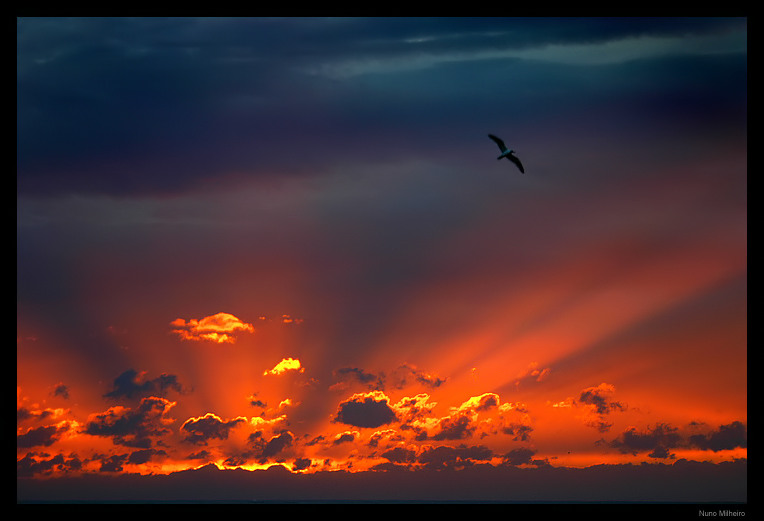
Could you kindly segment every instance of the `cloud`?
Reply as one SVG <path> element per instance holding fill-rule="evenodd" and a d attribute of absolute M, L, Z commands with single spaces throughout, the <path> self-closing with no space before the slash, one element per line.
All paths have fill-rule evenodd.
<path fill-rule="evenodd" d="M 249 403 L 252 407 L 255 407 L 265 409 L 267 408 L 267 403 L 257 397 L 258 393 L 256 392 L 254 393 L 248 397 Z"/>
<path fill-rule="evenodd" d="M 333 390 L 346 390 L 355 384 L 359 384 L 371 390 L 383 391 L 387 388 L 402 389 L 412 384 L 416 384 L 431 388 L 437 388 L 447 380 L 429 374 L 409 364 L 401 364 L 388 375 L 384 372 L 375 373 L 367 372 L 362 369 L 353 367 L 346 367 L 335 370 L 333 374 L 337 382 L 329 388 Z"/>
<path fill-rule="evenodd" d="M 43 421 L 51 418 L 56 419 L 65 415 L 70 410 L 62 408 L 57 408 L 53 409 L 49 408 L 42 409 L 34 408 L 31 409 L 24 406 L 17 407 L 17 421 L 22 421 L 30 419 L 34 419 L 38 421 Z"/>
<path fill-rule="evenodd" d="M 577 400 L 578 404 L 584 404 L 593 406 L 596 413 L 601 415 L 608 414 L 614 410 L 623 410 L 627 407 L 619 402 L 609 400 L 608 396 L 612 394 L 616 388 L 612 385 L 603 383 L 596 387 L 592 387 L 582 390 Z"/>
<path fill-rule="evenodd" d="M 33 452 L 29 452 L 24 457 L 17 461 L 17 477 L 30 477 L 36 475 L 45 475 L 50 474 L 55 471 L 62 472 L 78 471 L 82 468 L 83 462 L 75 455 L 64 456 L 62 453 L 45 459 L 48 454 L 43 455 Z"/>
<path fill-rule="evenodd" d="M 311 466 L 312 462 L 311 458 L 296 458 L 292 467 L 292 470 L 296 472 L 299 471 L 305 470 Z"/>
<path fill-rule="evenodd" d="M 210 341 L 216 343 L 234 343 L 236 340 L 235 333 L 240 332 L 245 332 L 254 333 L 254 325 L 242 321 L 233 315 L 228 313 L 221 312 L 214 315 L 205 317 L 200 319 L 190 319 L 187 321 L 181 318 L 174 320 L 169 324 L 175 328 L 171 331 L 178 335 L 181 339 L 193 341 Z"/>
<path fill-rule="evenodd" d="M 402 423 L 404 428 L 408 428 L 427 419 L 431 414 L 438 402 L 430 402 L 430 395 L 426 393 L 420 393 L 412 397 L 404 397 L 393 406 L 397 416 Z"/>
<path fill-rule="evenodd" d="M 381 453 L 380 455 L 393 463 L 413 463 L 416 459 L 416 451 L 402 447 L 395 447 Z"/>
<path fill-rule="evenodd" d="M 514 383 L 516 387 L 524 386 L 539 383 L 547 379 L 552 370 L 549 366 L 540 370 L 538 362 L 532 362 L 524 372 L 518 376 Z"/>
<path fill-rule="evenodd" d="M 336 445 L 353 442 L 361 434 L 357 431 L 347 431 L 337 434 L 332 442 L 332 445 Z"/>
<path fill-rule="evenodd" d="M 729 424 L 720 426 L 718 430 L 705 435 L 701 434 L 693 435 L 689 437 L 690 444 L 702 450 L 710 450 L 715 452 L 732 449 L 739 447 L 743 448 L 747 448 L 747 430 L 745 425 L 739 421 L 735 421 Z"/>
<path fill-rule="evenodd" d="M 170 432 L 167 426 L 176 420 L 167 417 L 169 410 L 177 404 L 161 397 L 145 397 L 135 409 L 121 406 L 115 406 L 102 413 L 97 413 L 90 415 L 84 429 L 85 434 L 104 437 L 111 437 L 115 444 L 131 447 L 142 448 L 150 448 L 152 444 L 152 438 L 158 437 Z"/>
<path fill-rule="evenodd" d="M 630 427 L 610 443 L 611 447 L 617 448 L 620 452 L 635 454 L 647 452 L 649 457 L 661 459 L 672 459 L 676 457 L 669 450 L 680 447 L 690 447 L 717 452 L 721 450 L 729 450 L 741 447 L 747 447 L 746 425 L 739 421 L 735 421 L 729 424 L 721 425 L 718 429 L 706 434 L 694 434 L 685 438 L 680 434 L 679 429 L 666 423 L 658 423 L 652 428 L 648 426 L 645 431 L 639 431 L 634 427 Z"/>
<path fill-rule="evenodd" d="M 36 446 L 49 446 L 59 440 L 62 435 L 70 429 L 69 423 L 65 422 L 59 423 L 61 424 L 42 427 L 32 428 L 28 429 L 24 434 L 17 435 L 17 448 L 30 448 Z"/>
<path fill-rule="evenodd" d="M 340 403 L 337 413 L 333 421 L 359 427 L 373 428 L 394 422 L 398 420 L 394 410 L 389 406 L 389 399 L 382 391 L 372 391 L 367 393 L 359 393 L 355 394 L 347 400 Z"/>
<path fill-rule="evenodd" d="M 497 101 L 492 92 L 505 96 L 504 74 L 496 72 L 496 63 L 511 62 L 514 71 L 524 62 L 581 63 L 592 59 L 614 62 L 646 56 L 727 51 L 745 52 L 746 20 L 564 20 L 500 19 L 492 20 L 269 20 L 24 20 L 18 25 L 17 48 L 19 189 L 22 193 L 69 190 L 114 193 L 178 190 L 193 181 L 225 171 L 254 169 L 252 147 L 259 163 L 271 168 L 290 160 L 285 171 L 300 165 L 301 154 L 286 158 L 294 130 L 304 128 L 314 136 L 307 157 L 322 159 L 327 142 L 337 138 L 338 128 L 358 129 L 358 120 L 389 122 L 386 132 L 401 132 L 400 117 L 404 112 L 417 116 L 419 136 L 425 121 L 439 123 L 442 118 L 422 117 L 442 108 L 430 95 L 433 84 L 441 86 L 439 100 L 448 103 L 464 97 L 463 83 L 441 73 L 463 76 L 465 68 L 483 79 L 482 99 L 473 101 L 476 115 Z M 404 98 L 394 95 L 398 78 L 425 69 L 436 79 L 407 78 L 418 80 L 407 89 L 410 106 L 401 107 Z M 372 88 L 360 91 L 341 79 L 361 73 Z M 108 81 L 93 82 L 92 70 L 103 70 Z M 288 116 L 294 123 L 287 128 L 271 123 Z M 172 159 L 158 158 L 158 150 L 168 150 Z M 101 175 L 108 164 L 113 175 Z M 316 127 L 322 117 L 331 123 Z M 55 175 L 68 167 L 68 176 Z M 348 103 L 351 108 L 331 111 Z M 430 103 L 418 103 L 426 95 Z"/>
<path fill-rule="evenodd" d="M 401 431 L 414 431 L 416 440 L 421 441 L 429 439 L 435 441 L 468 439 L 474 436 L 482 437 L 500 434 L 513 436 L 514 441 L 528 441 L 533 430 L 527 407 L 521 403 L 501 403 L 499 396 L 495 393 L 488 392 L 467 399 L 457 406 L 451 407 L 448 415 L 440 418 L 433 417 L 432 413 L 437 403 L 429 401 L 430 396 L 424 393 L 411 397 L 405 397 L 392 406 L 401 422 Z"/>
<path fill-rule="evenodd" d="M 303 373 L 305 369 L 301 365 L 300 360 L 289 357 L 283 359 L 270 370 L 264 371 L 263 375 L 279 375 L 283 374 L 288 371 L 295 371 L 299 373 Z"/>
<path fill-rule="evenodd" d="M 197 452 L 194 452 L 185 457 L 186 459 L 193 460 L 208 460 L 212 458 L 212 453 L 204 449 Z"/>
<path fill-rule="evenodd" d="M 127 461 L 129 464 L 133 464 L 138 465 L 146 463 L 156 456 L 165 456 L 167 455 L 166 451 L 162 450 L 150 449 L 144 449 L 136 451 L 129 454 Z"/>
<path fill-rule="evenodd" d="M 515 466 L 525 464 L 530 464 L 532 460 L 532 456 L 536 453 L 532 449 L 524 448 L 519 448 L 510 450 L 504 457 L 504 463 Z"/>
<path fill-rule="evenodd" d="M 292 445 L 295 439 L 294 434 L 287 430 L 273 436 L 266 442 L 262 437 L 260 433 L 255 433 L 249 437 L 249 441 L 254 447 L 253 453 L 260 463 L 264 463 L 268 460 L 276 456 Z"/>
<path fill-rule="evenodd" d="M 129 369 L 115 378 L 113 385 L 113 390 L 105 394 L 104 397 L 111 398 L 122 398 L 131 399 L 152 396 L 165 396 L 168 390 L 173 390 L 177 392 L 182 392 L 182 388 L 176 376 L 164 373 L 154 379 L 145 379 L 145 372 L 139 373 L 133 369 Z"/>
<path fill-rule="evenodd" d="M 102 459 L 101 462 L 100 472 L 120 472 L 124 471 L 124 465 L 128 459 L 129 455 L 127 454 L 122 454 L 120 455 L 113 455 Z"/>
<path fill-rule="evenodd" d="M 509 423 L 501 428 L 502 433 L 512 436 L 514 441 L 530 441 L 530 433 L 534 430 L 531 426 L 523 424 L 513 423 Z"/>
<path fill-rule="evenodd" d="M 401 364 L 393 373 L 391 379 L 395 388 L 400 389 L 405 387 L 413 382 L 431 388 L 438 388 L 447 380 L 445 379 L 431 375 L 409 364 Z"/>
<path fill-rule="evenodd" d="M 351 367 L 343 367 L 333 371 L 333 377 L 338 381 L 330 386 L 330 390 L 345 390 L 357 383 L 362 385 L 371 390 L 384 390 L 384 374 L 379 375 L 367 372 L 359 368 Z"/>
<path fill-rule="evenodd" d="M 464 412 L 469 413 L 485 411 L 499 406 L 499 396 L 495 393 L 488 392 L 478 396 L 471 397 L 460 405 L 456 410 L 458 412 Z"/>
<path fill-rule="evenodd" d="M 612 441 L 610 445 L 623 453 L 628 453 L 635 454 L 649 451 L 648 457 L 665 459 L 675 457 L 669 453 L 669 449 L 678 447 L 682 441 L 677 428 L 671 426 L 665 423 L 659 423 L 651 429 L 649 426 L 645 431 L 640 432 L 634 427 L 630 427 L 623 432 L 619 437 Z"/>
<path fill-rule="evenodd" d="M 484 462 L 489 461 L 493 456 L 493 451 L 484 446 L 472 446 L 460 445 L 456 447 L 447 446 L 429 447 L 424 448 L 417 458 L 418 462 L 423 464 L 427 468 L 439 469 L 465 467 L 474 465 L 475 462 L 483 461 Z"/>
<path fill-rule="evenodd" d="M 478 418 L 479 413 L 483 413 L 498 408 L 500 403 L 498 394 L 488 392 L 477 396 L 471 397 L 458 406 L 451 408 L 451 415 L 438 419 L 437 424 L 438 432 L 428 436 L 434 440 L 456 440 L 469 438 L 475 433 L 479 425 Z M 424 433 L 420 433 L 420 437 L 424 437 Z"/>
<path fill-rule="evenodd" d="M 466 415 L 459 415 L 455 417 L 445 417 L 440 420 L 438 424 L 439 432 L 430 437 L 434 440 L 456 440 L 468 438 L 475 432 L 476 427 L 470 417 Z"/>
<path fill-rule="evenodd" d="M 65 399 L 69 399 L 69 390 L 68 386 L 67 386 L 62 383 L 58 383 L 60 384 L 57 384 L 53 392 L 54 397 L 55 396 L 59 396 Z"/>
<path fill-rule="evenodd" d="M 232 428 L 246 422 L 246 418 L 240 417 L 225 421 L 213 413 L 206 413 L 204 416 L 196 418 L 190 418 L 183 423 L 180 430 L 188 433 L 184 439 L 187 442 L 206 445 L 209 440 L 214 439 L 226 440 Z"/>
<path fill-rule="evenodd" d="M 606 418 L 611 412 L 618 411 L 626 411 L 627 405 L 621 402 L 612 400 L 610 397 L 615 391 L 615 387 L 611 384 L 603 383 L 595 387 L 586 388 L 582 390 L 577 398 L 568 398 L 560 402 L 552 404 L 552 407 L 557 408 L 578 407 L 585 410 L 583 418 L 585 424 L 596 429 L 601 432 L 608 432 L 613 424 Z"/>

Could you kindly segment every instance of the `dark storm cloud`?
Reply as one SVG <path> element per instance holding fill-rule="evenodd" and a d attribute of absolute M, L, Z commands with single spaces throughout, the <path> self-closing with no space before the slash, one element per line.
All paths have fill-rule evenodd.
<path fill-rule="evenodd" d="M 214 466 L 163 476 L 122 475 L 115 479 L 106 479 L 100 474 L 50 480 L 20 479 L 17 484 L 18 502 L 39 501 L 165 501 L 169 498 L 186 498 L 198 501 L 251 501 L 254 497 L 286 502 L 323 500 L 340 502 L 351 500 L 420 501 L 424 498 L 435 501 L 496 502 L 592 502 L 603 503 L 622 502 L 630 504 L 652 502 L 659 504 L 686 502 L 693 516 L 697 516 L 697 503 L 740 503 L 743 510 L 747 499 L 747 460 L 718 464 L 680 460 L 671 465 L 598 465 L 581 469 L 557 468 L 546 465 L 533 469 L 518 469 L 511 466 L 492 468 L 478 464 L 466 465 L 458 472 L 444 472 L 436 467 L 436 472 L 366 472 L 362 473 L 322 472 L 304 475 L 272 470 L 245 472 L 238 470 L 219 471 Z M 454 461 L 444 454 L 440 461 Z M 483 462 L 467 458 L 470 463 Z"/>
<path fill-rule="evenodd" d="M 682 439 L 676 428 L 664 423 L 660 423 L 653 427 L 641 432 L 634 427 L 627 428 L 611 445 L 623 453 L 627 453 L 636 454 L 642 452 L 649 452 L 648 456 L 655 458 L 673 458 L 669 451 L 671 449 L 680 446 Z"/>
<path fill-rule="evenodd" d="M 207 460 L 211 458 L 212 454 L 208 451 L 206 449 L 198 452 L 192 453 L 187 456 L 186 459 L 193 460 Z"/>
<path fill-rule="evenodd" d="M 515 107 L 548 102 L 550 79 L 543 71 L 536 84 L 528 78 L 537 69 L 504 63 L 462 63 L 461 56 L 559 44 L 581 44 L 648 35 L 704 35 L 745 27 L 744 19 L 510 19 L 390 18 L 333 19 L 55 18 L 19 20 L 17 31 L 17 129 L 18 186 L 21 193 L 94 192 L 115 194 L 176 191 L 199 179 L 233 171 L 276 170 L 282 172 L 311 171 L 336 158 L 338 148 L 347 156 L 368 160 L 369 140 L 385 143 L 385 156 L 414 153 L 419 145 L 439 152 L 464 140 L 464 135 L 443 133 L 445 114 L 452 123 L 471 117 L 477 122 L 496 110 L 510 87 L 518 100 Z M 406 71 L 422 57 L 435 56 L 443 66 L 428 69 L 427 75 Z M 362 78 L 347 80 L 346 74 L 362 63 Z M 587 82 L 580 82 L 568 90 L 586 93 Z M 375 76 L 378 62 L 388 73 L 393 62 L 391 75 Z"/>
<path fill-rule="evenodd" d="M 55 396 L 59 396 L 65 399 L 69 399 L 69 390 L 68 386 L 67 386 L 62 383 L 58 383 L 60 384 L 57 384 L 53 392 L 54 397 Z"/>
<path fill-rule="evenodd" d="M 409 385 L 416 384 L 431 388 L 436 388 L 445 383 L 446 379 L 431 375 L 409 364 L 402 364 L 390 373 L 383 372 L 375 373 L 367 372 L 360 368 L 350 367 L 341 368 L 334 371 L 333 376 L 337 382 L 331 387 L 337 389 L 344 389 L 356 383 L 370 390 L 384 390 L 388 388 L 401 389 Z"/>
<path fill-rule="evenodd" d="M 83 433 L 95 436 L 110 437 L 115 444 L 131 447 L 146 449 L 151 447 L 153 438 L 161 436 L 170 432 L 166 425 L 172 421 L 166 417 L 174 403 L 160 397 L 148 397 L 142 399 L 137 407 L 133 409 L 119 406 L 111 408 L 105 412 L 91 415 Z"/>
<path fill-rule="evenodd" d="M 347 386 L 357 382 L 371 390 L 384 390 L 384 375 L 378 375 L 367 372 L 359 368 L 351 367 L 344 367 L 334 371 L 333 376 L 337 381 L 332 387 L 334 388 L 343 389 Z"/>
<path fill-rule="evenodd" d="M 292 468 L 293 471 L 299 471 L 304 470 L 310 467 L 313 461 L 309 458 L 296 458 Z"/>
<path fill-rule="evenodd" d="M 30 477 L 36 475 L 45 475 L 50 473 L 54 470 L 66 472 L 79 470 L 82 466 L 82 461 L 75 455 L 64 456 L 63 454 L 59 454 L 52 456 L 30 452 L 17 461 L 17 477 Z"/>
<path fill-rule="evenodd" d="M 36 446 L 49 446 L 56 442 L 62 434 L 69 430 L 68 424 L 61 426 L 49 426 L 32 428 L 23 434 L 17 436 L 17 448 L 30 448 Z"/>
<path fill-rule="evenodd" d="M 405 447 L 395 447 L 379 454 L 393 463 L 411 463 L 416 461 L 416 451 L 404 448 Z"/>
<path fill-rule="evenodd" d="M 114 379 L 113 390 L 105 394 L 104 397 L 118 399 L 135 399 L 150 396 L 165 396 L 168 390 L 173 390 L 177 392 L 182 392 L 182 388 L 175 375 L 163 374 L 153 379 L 142 379 L 143 375 L 132 369 L 128 369 Z"/>
<path fill-rule="evenodd" d="M 586 424 L 597 429 L 602 433 L 609 431 L 612 426 L 612 422 L 608 421 L 608 417 L 612 412 L 619 411 L 624 411 L 628 408 L 626 404 L 611 399 L 611 395 L 614 393 L 615 389 L 611 384 L 603 383 L 598 386 L 587 388 L 582 390 L 577 398 L 571 400 L 572 405 L 579 407 L 588 408 L 590 413 L 585 420 Z"/>
<path fill-rule="evenodd" d="M 696 434 L 685 436 L 679 432 L 679 429 L 668 424 L 660 423 L 643 431 L 639 431 L 634 427 L 627 428 L 618 438 L 610 442 L 610 446 L 617 448 L 620 452 L 633 454 L 648 452 L 649 457 L 662 459 L 675 457 L 669 450 L 680 447 L 688 447 L 717 452 L 723 450 L 730 450 L 740 447 L 747 448 L 747 430 L 745 425 L 738 420 L 705 434 Z"/>
<path fill-rule="evenodd" d="M 447 379 L 431 375 L 409 364 L 402 364 L 391 374 L 391 383 L 395 388 L 400 389 L 410 384 L 415 383 L 433 389 L 440 387 Z"/>
<path fill-rule="evenodd" d="M 211 413 L 207 413 L 204 417 L 188 419 L 179 429 L 188 433 L 183 440 L 195 444 L 202 444 L 206 445 L 209 440 L 215 439 L 224 440 L 228 438 L 230 430 L 239 425 L 247 421 L 243 418 L 237 418 L 229 420 L 223 420 Z"/>
<path fill-rule="evenodd" d="M 438 425 L 439 431 L 430 437 L 435 440 L 456 440 L 468 438 L 474 433 L 476 427 L 468 416 L 464 415 L 460 415 L 455 417 L 448 417 L 441 419 Z"/>
<path fill-rule="evenodd" d="M 102 472 L 122 472 L 124 469 L 123 465 L 128 461 L 129 455 L 127 454 L 123 454 L 119 455 L 112 455 L 101 459 L 101 465 L 99 471 Z"/>
<path fill-rule="evenodd" d="M 288 448 L 292 446 L 295 438 L 294 434 L 289 431 L 283 431 L 266 441 L 259 432 L 253 434 L 249 436 L 249 443 L 254 449 L 246 455 L 257 459 L 261 464 L 278 455 Z"/>
<path fill-rule="evenodd" d="M 356 437 L 355 435 L 356 433 L 346 432 L 339 435 L 333 440 L 332 445 L 339 445 L 345 443 L 349 443 L 354 441 Z"/>
<path fill-rule="evenodd" d="M 704 450 L 711 450 L 717 452 L 721 450 L 727 450 L 739 447 L 747 448 L 747 428 L 741 421 L 735 421 L 729 424 L 722 425 L 716 430 L 708 434 L 699 434 L 690 436 L 689 441 L 691 445 Z"/>
<path fill-rule="evenodd" d="M 142 464 L 146 463 L 156 456 L 165 456 L 167 455 L 166 451 L 162 450 L 150 449 L 143 449 L 130 453 L 126 463 L 133 464 Z"/>
<path fill-rule="evenodd" d="M 623 410 L 627 407 L 620 402 L 609 399 L 609 395 L 614 391 L 611 385 L 603 384 L 597 387 L 592 387 L 582 390 L 577 400 L 578 404 L 592 405 L 597 414 L 608 414 L 613 411 L 619 410 Z"/>
<path fill-rule="evenodd" d="M 56 412 L 51 409 L 35 409 L 33 410 L 26 407 L 19 407 L 17 410 L 17 421 L 22 421 L 30 419 L 34 419 L 41 422 L 47 419 L 55 416 Z"/>
<path fill-rule="evenodd" d="M 517 466 L 517 465 L 528 464 L 532 462 L 532 457 L 536 452 L 532 450 L 527 448 L 518 448 L 510 451 L 504 456 L 504 460 L 506 464 Z"/>
<path fill-rule="evenodd" d="M 366 394 L 357 394 L 345 401 L 340 403 L 337 413 L 333 421 L 359 427 L 374 428 L 397 421 L 396 415 L 389 404 L 389 399 L 381 393 L 377 392 L 373 392 Z"/>
<path fill-rule="evenodd" d="M 469 466 L 478 462 L 491 460 L 493 453 L 489 448 L 482 446 L 473 446 L 459 445 L 458 447 L 444 446 L 424 449 L 417 457 L 417 461 L 423 464 L 426 468 L 435 469 L 440 469 Z"/>
<path fill-rule="evenodd" d="M 514 441 L 530 441 L 530 434 L 533 430 L 533 428 L 527 425 L 512 423 L 503 427 L 502 427 L 501 431 L 505 434 L 512 436 Z"/>

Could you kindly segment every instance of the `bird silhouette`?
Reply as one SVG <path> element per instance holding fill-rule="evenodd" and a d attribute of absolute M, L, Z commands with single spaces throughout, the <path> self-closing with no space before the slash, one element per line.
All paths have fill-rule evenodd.
<path fill-rule="evenodd" d="M 498 146 L 502 153 L 501 155 L 497 157 L 497 161 L 505 157 L 511 161 L 517 166 L 521 173 L 524 173 L 524 168 L 521 162 L 518 157 L 514 155 L 514 151 L 507 148 L 503 140 L 496 136 L 488 133 L 488 137 L 495 142 Z"/>

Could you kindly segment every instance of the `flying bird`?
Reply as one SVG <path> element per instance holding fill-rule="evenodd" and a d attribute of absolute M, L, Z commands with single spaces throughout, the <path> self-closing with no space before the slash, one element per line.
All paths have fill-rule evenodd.
<path fill-rule="evenodd" d="M 507 148 L 503 140 L 492 134 L 488 134 L 488 137 L 496 143 L 501 151 L 501 155 L 497 157 L 497 161 L 505 157 L 511 161 L 517 166 L 521 173 L 524 173 L 524 169 L 522 164 L 518 157 L 514 155 L 514 151 Z"/>

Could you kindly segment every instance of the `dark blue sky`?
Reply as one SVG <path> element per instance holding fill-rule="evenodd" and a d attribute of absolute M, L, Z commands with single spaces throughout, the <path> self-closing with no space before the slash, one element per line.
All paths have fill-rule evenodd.
<path fill-rule="evenodd" d="M 479 139 L 492 130 L 531 153 L 539 140 L 550 150 L 565 136 L 594 140 L 621 130 L 624 139 L 645 139 L 644 133 L 701 133 L 710 140 L 738 123 L 745 113 L 745 19 L 505 19 L 501 18 L 367 19 L 55 19 L 21 19 L 18 23 L 18 182 L 20 193 L 68 192 L 120 194 L 182 191 L 197 181 L 239 170 L 250 175 L 321 175 L 340 163 L 380 163 L 419 157 L 440 157 L 447 165 L 464 160 L 464 154 L 479 154 Z"/>

